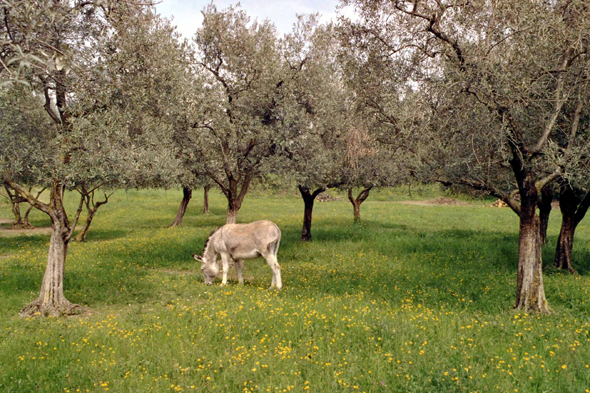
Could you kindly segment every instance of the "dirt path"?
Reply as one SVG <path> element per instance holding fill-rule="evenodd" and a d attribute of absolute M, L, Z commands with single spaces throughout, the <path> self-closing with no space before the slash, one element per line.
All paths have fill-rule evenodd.
<path fill-rule="evenodd" d="M 11 226 L 4 226 L 7 224 L 12 224 L 14 220 L 6 219 L 0 219 L 0 236 L 21 235 L 49 234 L 51 230 L 51 227 L 42 227 L 30 229 L 12 229 Z"/>
<path fill-rule="evenodd" d="M 469 203 L 460 201 L 455 199 L 441 196 L 431 200 L 419 201 L 403 201 L 397 202 L 401 204 L 422 205 L 426 206 L 445 205 L 470 205 Z"/>

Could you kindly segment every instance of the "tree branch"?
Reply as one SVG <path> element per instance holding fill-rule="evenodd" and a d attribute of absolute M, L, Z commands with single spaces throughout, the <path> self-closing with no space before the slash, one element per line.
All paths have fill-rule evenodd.
<path fill-rule="evenodd" d="M 50 87 L 46 84 L 47 79 L 41 78 L 42 82 L 44 86 L 44 93 L 45 101 L 44 108 L 51 118 L 56 124 L 61 124 L 61 120 L 51 107 L 51 99 L 49 93 Z"/>
<path fill-rule="evenodd" d="M 555 90 L 555 104 L 553 112 L 550 119 L 546 125 L 542 135 L 535 146 L 532 150 L 532 153 L 539 153 L 546 142 L 552 130 L 568 95 L 561 97 L 564 84 L 565 71 L 569 65 L 570 58 L 574 51 L 571 47 L 566 50 L 559 71 L 561 71 L 558 77 L 557 84 Z"/>
<path fill-rule="evenodd" d="M 11 180 L 6 173 L 3 173 L 3 179 L 4 183 L 17 192 L 21 196 L 25 198 L 30 204 L 39 210 L 49 215 L 52 213 L 52 209 L 50 205 L 42 202 L 21 185 Z"/>
<path fill-rule="evenodd" d="M 80 199 L 80 202 L 72 225 L 69 232 L 65 238 L 64 239 L 65 243 L 66 242 L 70 241 L 73 236 L 75 230 L 80 216 L 83 209 L 85 197 L 82 195 Z"/>
<path fill-rule="evenodd" d="M 577 226 L 579 223 L 585 216 L 590 207 L 590 192 L 587 192 L 585 196 L 579 205 L 574 216 L 574 224 Z"/>
<path fill-rule="evenodd" d="M 514 190 L 508 194 L 504 193 L 499 190 L 484 183 L 479 181 L 473 181 L 466 179 L 462 178 L 457 181 L 451 181 L 444 179 L 438 179 L 432 179 L 448 187 L 457 184 L 465 185 L 477 190 L 483 191 L 490 195 L 494 196 L 500 199 L 508 205 L 516 214 L 520 216 L 521 212 L 520 204 L 516 201 L 515 197 L 519 192 L 518 188 Z"/>
<path fill-rule="evenodd" d="M 555 179 L 561 174 L 561 168 L 557 168 L 554 172 L 542 179 L 536 182 L 535 185 L 539 194 L 541 194 L 541 190 L 548 184 Z"/>

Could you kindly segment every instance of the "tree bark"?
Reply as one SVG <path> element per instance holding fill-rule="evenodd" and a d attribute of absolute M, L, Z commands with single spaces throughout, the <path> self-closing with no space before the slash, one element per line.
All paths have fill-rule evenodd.
<path fill-rule="evenodd" d="M 221 183 L 218 182 L 228 202 L 228 207 L 226 219 L 226 224 L 233 224 L 237 223 L 237 216 L 252 179 L 253 171 L 248 171 L 241 179 L 241 188 L 240 186 L 240 182 L 232 177 L 229 178 L 229 188 L 224 187 Z"/>
<path fill-rule="evenodd" d="M 204 189 L 204 197 L 203 210 L 203 214 L 205 215 L 209 214 L 209 191 L 211 187 L 209 186 L 205 186 Z"/>
<path fill-rule="evenodd" d="M 34 206 L 30 205 L 25 213 L 23 220 L 23 227 L 27 229 L 34 229 L 35 227 L 30 223 L 29 219 L 29 215 L 33 208 L 33 207 Z"/>
<path fill-rule="evenodd" d="M 234 208 L 230 207 L 228 207 L 228 209 L 226 217 L 226 224 L 236 224 L 237 222 L 237 220 L 238 210 Z"/>
<path fill-rule="evenodd" d="M 567 270 L 573 274 L 577 273 L 572 266 L 572 260 L 574 237 L 576 228 L 579 223 L 585 216 L 590 206 L 590 193 L 587 193 L 582 199 L 571 186 L 565 185 L 560 194 L 560 207 L 562 214 L 562 223 L 559 237 L 557 243 L 554 263 L 557 268 Z"/>
<path fill-rule="evenodd" d="M 192 188 L 183 186 L 183 198 L 181 202 L 175 219 L 169 227 L 178 227 L 182 226 L 182 221 L 187 209 L 187 207 L 192 197 Z"/>
<path fill-rule="evenodd" d="M 576 227 L 573 217 L 564 212 L 562 214 L 562 223 L 556 249 L 554 264 L 557 268 L 567 270 L 573 274 L 577 273 L 572 266 L 572 256 L 574 236 Z"/>
<path fill-rule="evenodd" d="M 353 206 L 354 218 L 354 223 L 360 223 L 361 219 L 360 214 L 360 207 L 363 202 L 369 197 L 370 190 L 372 189 L 372 186 L 363 188 L 356 198 L 352 195 L 352 188 L 348 188 L 348 198 Z"/>
<path fill-rule="evenodd" d="M 94 194 L 98 187 L 93 189 L 89 190 L 83 184 L 79 190 L 82 200 L 86 207 L 87 215 L 84 227 L 77 235 L 74 239 L 79 242 L 84 242 L 88 233 L 91 224 L 95 215 L 100 207 L 108 202 L 109 198 L 112 194 L 108 195 L 105 192 L 105 199 L 101 201 L 94 202 Z"/>
<path fill-rule="evenodd" d="M 19 229 L 23 228 L 23 221 L 20 212 L 20 204 L 12 199 L 11 198 L 12 212 L 14 216 L 14 220 L 12 225 L 12 229 Z"/>
<path fill-rule="evenodd" d="M 537 188 L 531 174 L 521 172 L 522 178 L 517 175 L 517 179 L 521 180 L 519 186 L 521 198 L 520 213 L 519 246 L 517 280 L 517 291 L 515 308 L 527 312 L 550 313 L 544 290 L 542 270 L 542 248 L 540 232 L 540 219 L 536 212 L 537 205 L 539 200 Z"/>
<path fill-rule="evenodd" d="M 95 212 L 99 209 L 91 209 L 87 210 L 87 215 L 86 220 L 84 226 L 80 232 L 76 235 L 75 240 L 79 242 L 83 242 L 85 241 L 91 224 L 94 216 L 97 213 Z"/>
<path fill-rule="evenodd" d="M 226 224 L 236 224 L 237 222 L 237 218 L 239 210 L 241 207 L 241 200 L 238 198 L 232 196 L 236 194 L 232 194 L 228 196 L 226 196 L 228 201 L 228 206 L 226 218 Z"/>
<path fill-rule="evenodd" d="M 542 196 L 541 197 L 539 205 L 540 225 L 540 237 L 542 245 L 546 244 L 547 240 L 547 231 L 550 214 L 552 208 L 553 196 L 553 188 L 550 186 L 545 186 L 541 191 Z"/>
<path fill-rule="evenodd" d="M 301 185 L 299 185 L 298 188 L 303 199 L 304 203 L 304 215 L 302 233 L 301 237 L 301 241 L 311 241 L 312 237 L 311 233 L 312 217 L 314 203 L 315 199 L 321 192 L 325 191 L 325 187 L 321 187 L 312 192 L 311 192 L 309 188 Z"/>
<path fill-rule="evenodd" d="M 24 220 L 22 214 L 21 216 L 20 205 L 21 203 L 26 202 L 26 199 L 20 196 L 18 192 L 5 185 L 5 189 L 9 199 L 11 203 L 12 212 L 15 218 L 12 225 L 12 229 L 35 228 L 29 223 L 28 216 L 33 206 L 29 207 L 25 214 Z"/>
<path fill-rule="evenodd" d="M 81 200 L 73 227 L 70 227 L 69 220 L 63 204 L 63 187 L 60 182 L 55 181 L 51 186 L 50 199 L 49 205 L 44 205 L 42 210 L 49 215 L 52 223 L 47 265 L 38 298 L 23 308 L 20 313 L 22 317 L 38 316 L 58 316 L 78 313 L 82 310 L 81 306 L 72 303 L 65 298 L 63 282 L 68 245 L 83 205 Z"/>
<path fill-rule="evenodd" d="M 528 312 L 550 313 L 550 311 L 545 296 L 543 283 L 542 268 L 541 242 L 540 235 L 540 222 L 539 218 L 536 214 L 530 217 L 520 219 L 519 249 L 517 281 L 517 295 L 515 308 Z"/>

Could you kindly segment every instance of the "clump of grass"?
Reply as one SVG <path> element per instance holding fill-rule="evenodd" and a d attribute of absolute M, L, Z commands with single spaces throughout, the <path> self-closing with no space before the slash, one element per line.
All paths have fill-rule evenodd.
<path fill-rule="evenodd" d="M 267 290 L 272 274 L 262 259 L 246 261 L 246 286 L 238 286 L 232 273 L 229 287 L 205 286 L 191 254 L 200 251 L 209 232 L 225 222 L 223 197 L 212 194 L 212 215 L 202 216 L 198 198 L 192 200 L 183 227 L 169 230 L 181 193 L 169 191 L 137 191 L 116 194 L 97 216 L 86 243 L 71 243 L 66 269 L 66 297 L 88 309 L 81 317 L 20 319 L 17 311 L 37 294 L 44 269 L 48 242 L 47 236 L 19 236 L 0 239 L 0 287 L 0 389 L 4 391 L 101 392 L 151 391 L 240 392 L 442 392 L 585 391 L 590 385 L 590 312 L 587 303 L 590 281 L 585 274 L 570 276 L 549 270 L 545 278 L 547 297 L 555 313 L 544 317 L 511 311 L 516 286 L 517 220 L 509 210 L 472 206 L 415 206 L 368 200 L 363 206 L 363 224 L 353 225 L 351 208 L 346 200 L 315 204 L 312 243 L 299 243 L 303 205 L 293 196 L 247 198 L 239 218 L 242 222 L 265 218 L 275 221 L 284 233 L 279 256 L 285 286 L 280 292 Z M 590 230 L 584 221 L 576 234 L 575 263 L 580 272 L 586 272 Z M 558 216 L 551 221 L 545 260 L 550 260 L 558 229 Z M 2 206 L 1 214 L 9 218 L 9 210 Z"/>

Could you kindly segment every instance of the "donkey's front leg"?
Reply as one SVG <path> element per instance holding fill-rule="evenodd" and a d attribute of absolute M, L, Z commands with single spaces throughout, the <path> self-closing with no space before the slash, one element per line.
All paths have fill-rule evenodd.
<path fill-rule="evenodd" d="M 221 256 L 222 264 L 223 268 L 222 277 L 222 283 L 221 285 L 223 286 L 227 285 L 227 278 L 229 267 L 230 256 L 228 254 L 222 253 Z"/>

